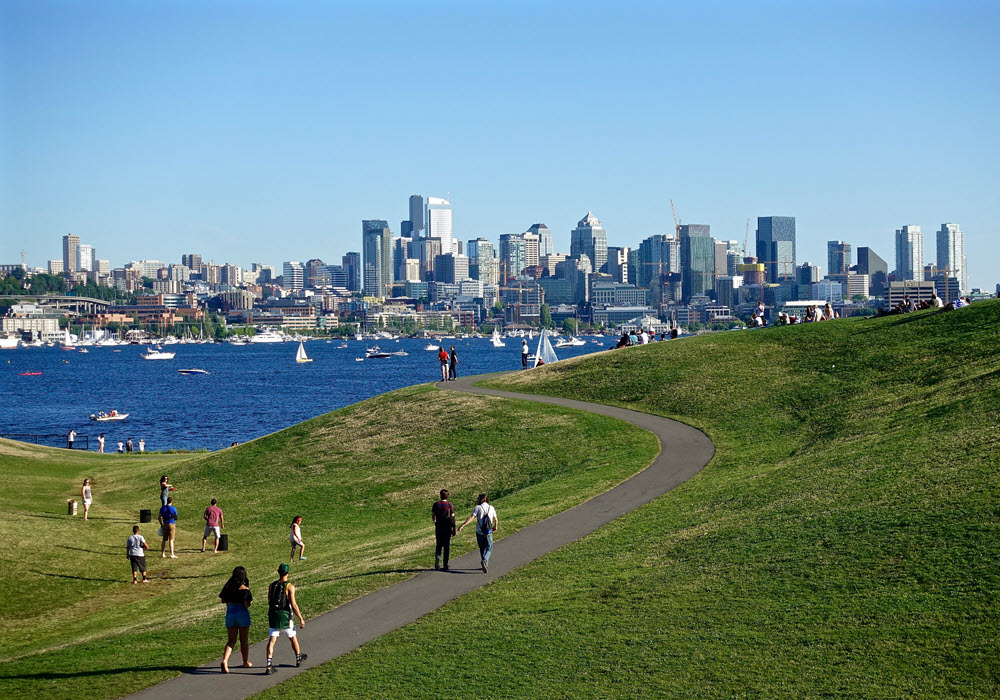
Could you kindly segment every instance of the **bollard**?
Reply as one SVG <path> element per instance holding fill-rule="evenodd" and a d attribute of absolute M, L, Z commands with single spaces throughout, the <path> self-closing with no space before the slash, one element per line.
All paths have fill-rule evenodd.
<path fill-rule="evenodd" d="M 228 551 L 228 534 L 221 534 L 219 538 L 219 542 L 218 551 Z"/>
<path fill-rule="evenodd" d="M 77 515 L 77 501 L 73 500 L 74 499 L 69 499 L 67 503 L 68 507 L 68 515 L 73 516 Z"/>
<path fill-rule="evenodd" d="M 139 523 L 151 523 L 151 509 L 141 509 L 139 516 Z"/>

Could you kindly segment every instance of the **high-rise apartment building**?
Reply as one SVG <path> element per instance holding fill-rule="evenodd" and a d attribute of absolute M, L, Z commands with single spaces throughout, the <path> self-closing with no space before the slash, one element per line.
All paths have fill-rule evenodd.
<path fill-rule="evenodd" d="M 969 291 L 967 272 L 967 263 L 964 251 L 964 235 L 957 224 L 943 223 L 937 234 L 937 254 L 936 261 L 938 270 L 947 276 L 956 278 L 961 294 Z"/>
<path fill-rule="evenodd" d="M 87 272 L 95 271 L 96 261 L 96 254 L 92 245 L 80 243 L 77 248 L 78 261 L 77 270 Z"/>
<path fill-rule="evenodd" d="M 828 274 L 832 275 L 837 274 L 843 274 L 847 273 L 852 264 L 852 245 L 842 241 L 828 241 L 827 245 L 828 253 Z"/>
<path fill-rule="evenodd" d="M 715 241 L 710 234 L 710 226 L 694 224 L 690 225 L 681 225 L 678 230 L 679 234 L 682 281 L 682 296 L 685 301 L 694 296 L 703 295 L 714 289 L 715 265 Z"/>
<path fill-rule="evenodd" d="M 73 234 L 68 234 L 63 237 L 63 271 L 67 273 L 78 271 L 79 256 L 78 258 L 78 248 L 80 244 L 80 238 Z"/>
<path fill-rule="evenodd" d="M 539 252 L 540 242 L 537 234 L 528 231 L 521 235 L 525 243 L 525 267 L 536 266 L 539 264 Z"/>
<path fill-rule="evenodd" d="M 499 265 L 495 247 L 493 243 L 483 238 L 467 241 L 467 251 L 471 266 L 476 266 L 478 273 L 478 278 L 485 284 L 497 285 L 499 278 Z"/>
<path fill-rule="evenodd" d="M 537 223 L 528 228 L 528 232 L 538 236 L 538 253 L 539 257 L 549 255 L 555 252 L 553 244 L 552 233 L 550 229 L 543 223 Z"/>
<path fill-rule="evenodd" d="M 447 200 L 434 197 L 427 197 L 426 216 L 427 237 L 439 238 L 441 241 L 442 253 L 449 253 L 454 252 L 453 239 L 452 217 L 453 213 L 451 204 Z"/>
<path fill-rule="evenodd" d="M 577 258 L 585 254 L 591 261 L 593 271 L 599 271 L 607 263 L 607 235 L 602 223 L 589 210 L 587 215 L 579 221 L 577 227 L 571 231 L 570 257 Z"/>
<path fill-rule="evenodd" d="M 282 267 L 282 287 L 287 290 L 302 290 L 305 286 L 305 267 L 301 262 L 295 261 L 285 261 Z"/>
<path fill-rule="evenodd" d="M 895 233 L 896 272 L 898 279 L 907 280 L 923 281 L 924 253 L 924 241 L 920 226 L 914 225 L 904 225 L 901 229 L 897 229 Z"/>
<path fill-rule="evenodd" d="M 764 264 L 768 283 L 774 283 L 784 279 L 794 278 L 796 254 L 796 223 L 794 217 L 770 216 L 772 217 L 758 217 L 756 236 L 756 251 L 758 262 Z"/>
<path fill-rule="evenodd" d="M 393 278 L 392 233 L 385 220 L 362 220 L 363 246 L 363 287 L 365 296 L 382 297 L 391 297 Z"/>
<path fill-rule="evenodd" d="M 527 265 L 526 258 L 526 242 L 523 234 L 501 234 L 499 242 L 499 255 L 502 278 L 506 277 L 519 276 Z"/>
<path fill-rule="evenodd" d="M 361 254 L 358 252 L 349 252 L 342 256 L 342 264 L 346 277 L 346 288 L 352 292 L 358 292 L 362 291 L 363 278 L 362 277 Z"/>
<path fill-rule="evenodd" d="M 194 271 L 198 271 L 202 265 L 202 256 L 199 254 L 183 254 L 181 263 Z"/>

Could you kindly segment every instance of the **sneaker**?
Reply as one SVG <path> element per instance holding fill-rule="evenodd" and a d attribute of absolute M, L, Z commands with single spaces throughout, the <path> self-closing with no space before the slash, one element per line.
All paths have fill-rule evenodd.
<path fill-rule="evenodd" d="M 486 562 L 487 561 L 482 561 L 481 564 L 481 568 L 483 573 L 487 573 L 487 570 L 488 566 Z"/>
<path fill-rule="evenodd" d="M 172 554 L 171 556 L 170 554 L 170 558 L 178 558 L 177 556 Z"/>
<path fill-rule="evenodd" d="M 265 670 L 265 675 L 270 675 L 275 673 L 277 669 L 273 666 L 269 664 L 268 664 Z"/>
<path fill-rule="evenodd" d="M 307 560 L 307 557 L 303 556 L 302 555 L 299 559 L 299 561 L 302 561 Z"/>
<path fill-rule="evenodd" d="M 439 571 L 440 567 L 440 558 L 436 557 L 435 556 L 434 569 Z"/>
<path fill-rule="evenodd" d="M 296 660 L 296 667 L 300 667 L 302 663 L 306 661 L 308 659 L 308 655 L 303 653 L 303 654 L 299 655 Z"/>
<path fill-rule="evenodd" d="M 148 578 L 145 578 L 141 580 L 143 584 L 147 584 L 149 583 L 149 579 Z"/>

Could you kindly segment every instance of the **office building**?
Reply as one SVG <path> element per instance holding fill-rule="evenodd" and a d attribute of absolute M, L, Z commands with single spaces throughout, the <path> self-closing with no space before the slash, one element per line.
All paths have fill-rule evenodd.
<path fill-rule="evenodd" d="M 363 254 L 363 291 L 366 296 L 385 298 L 391 296 L 393 280 L 392 233 L 385 220 L 362 220 Z"/>
<path fill-rule="evenodd" d="M 342 256 L 342 266 L 346 275 L 347 283 L 346 287 L 349 292 L 358 292 L 362 291 L 363 279 L 362 275 L 361 256 L 360 252 L 349 252 Z"/>
<path fill-rule="evenodd" d="M 525 245 L 525 267 L 539 266 L 539 236 L 529 231 L 522 234 Z"/>
<path fill-rule="evenodd" d="M 555 252 L 553 244 L 552 233 L 550 229 L 543 223 L 537 223 L 528 228 L 528 232 L 538 236 L 538 254 L 539 258 L 551 254 Z"/>
<path fill-rule="evenodd" d="M 183 254 L 181 264 L 185 265 L 191 270 L 195 271 L 199 270 L 202 264 L 202 256 L 198 254 Z"/>
<path fill-rule="evenodd" d="M 773 217 L 758 217 L 756 236 L 756 254 L 759 262 L 764 264 L 768 282 L 772 283 L 795 277 L 796 245 L 796 225 L 794 217 L 771 216 Z"/>
<path fill-rule="evenodd" d="M 964 235 L 957 224 L 943 223 L 937 234 L 937 252 L 936 261 L 939 271 L 957 279 L 960 291 L 964 293 L 969 290 L 967 272 L 967 263 L 964 251 Z"/>
<path fill-rule="evenodd" d="M 463 255 L 457 255 L 452 253 L 436 255 L 434 266 L 435 273 L 434 276 L 436 282 L 442 282 L 448 284 L 456 284 L 469 277 L 469 258 Z"/>
<path fill-rule="evenodd" d="M 471 275 L 476 279 L 481 280 L 484 284 L 495 285 L 499 283 L 499 263 L 495 246 L 492 242 L 481 237 L 467 242 L 467 252 L 470 263 L 470 275 L 472 266 L 476 268 L 478 275 Z"/>
<path fill-rule="evenodd" d="M 78 265 L 79 261 L 78 250 L 80 243 L 80 238 L 73 234 L 68 234 L 63 237 L 63 272 L 69 273 L 78 271 Z"/>
<path fill-rule="evenodd" d="M 884 260 L 868 247 L 859 247 L 857 251 L 857 264 L 855 268 L 859 275 L 867 275 L 869 279 L 869 291 L 872 296 L 883 296 L 888 282 L 888 265 Z"/>
<path fill-rule="evenodd" d="M 420 277 L 421 281 L 430 281 L 434 279 L 434 268 L 435 258 L 442 253 L 441 239 L 424 237 L 417 240 L 418 254 L 418 258 L 420 262 Z"/>
<path fill-rule="evenodd" d="M 715 241 L 710 234 L 710 226 L 693 224 L 691 225 L 681 225 L 678 229 L 679 234 L 682 286 L 682 296 L 684 300 L 689 300 L 693 297 L 707 294 L 714 290 L 715 264 Z"/>
<path fill-rule="evenodd" d="M 846 242 L 840 241 L 830 241 L 827 243 L 828 255 L 828 274 L 842 274 L 847 272 L 852 264 L 852 246 Z"/>
<path fill-rule="evenodd" d="M 419 236 L 420 232 L 424 230 L 424 208 L 425 206 L 423 196 L 414 194 L 409 197 L 409 231 L 401 234 L 405 236 L 409 235 L 415 238 Z"/>
<path fill-rule="evenodd" d="M 64 260 L 48 260 L 48 274 L 53 275 L 58 275 L 64 272 Z"/>
<path fill-rule="evenodd" d="M 811 285 L 814 283 L 819 282 L 822 276 L 820 267 L 811 264 L 807 261 L 801 265 L 796 267 L 796 283 L 804 285 Z"/>
<path fill-rule="evenodd" d="M 305 267 L 301 262 L 295 261 L 285 261 L 282 267 L 282 287 L 287 290 L 299 290 L 304 289 L 305 283 Z"/>
<path fill-rule="evenodd" d="M 579 221 L 577 227 L 571 231 L 570 257 L 577 258 L 585 254 L 591 261 L 593 271 L 600 271 L 607 261 L 607 234 L 602 224 L 589 210 L 587 215 Z"/>
<path fill-rule="evenodd" d="M 77 248 L 77 254 L 78 258 L 76 271 L 87 272 L 94 271 L 95 267 L 96 255 L 93 246 L 86 244 L 79 244 Z"/>
<path fill-rule="evenodd" d="M 923 235 L 919 225 L 905 225 L 901 229 L 897 229 L 895 233 L 896 275 L 899 280 L 906 280 L 923 281 L 924 256 Z"/>
<path fill-rule="evenodd" d="M 637 285 L 641 287 L 649 287 L 654 278 L 665 273 L 681 271 L 680 250 L 680 240 L 671 236 L 660 234 L 656 234 L 643 239 L 638 248 L 638 256 L 635 266 L 634 274 Z"/>
<path fill-rule="evenodd" d="M 527 265 L 526 258 L 526 242 L 523 234 L 500 234 L 499 253 L 501 273 L 502 278 L 519 276 Z"/>
<path fill-rule="evenodd" d="M 426 217 L 427 237 L 441 239 L 441 253 L 448 253 L 455 252 L 453 248 L 452 209 L 451 203 L 444 199 L 432 197 L 428 197 L 426 201 Z"/>

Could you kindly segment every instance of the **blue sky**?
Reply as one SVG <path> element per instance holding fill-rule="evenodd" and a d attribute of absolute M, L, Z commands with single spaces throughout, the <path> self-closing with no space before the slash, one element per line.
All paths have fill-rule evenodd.
<path fill-rule="evenodd" d="M 992 288 L 1000 279 L 1000 205 L 998 115 L 1000 111 L 1000 2 L 587 3 L 197 2 L 7 0 L 0 5 L 0 261 L 41 265 L 61 255 L 60 236 L 75 232 L 115 266 L 141 258 L 177 261 L 185 251 L 240 265 L 317 257 L 332 262 L 360 246 L 360 219 L 385 217 L 397 233 L 411 193 L 451 198 L 457 236 L 493 238 L 543 221 L 554 231 L 557 250 L 569 250 L 569 230 L 590 209 L 605 223 L 611 245 L 636 245 L 644 236 L 671 231 L 670 198 L 684 223 L 709 223 L 716 238 L 743 240 L 746 220 L 769 215 L 797 216 L 799 258 L 826 266 L 826 240 L 870 246 L 893 266 L 893 230 L 906 223 L 923 226 L 927 262 L 934 258 L 934 232 L 946 220 L 965 230 L 971 284 Z"/>

